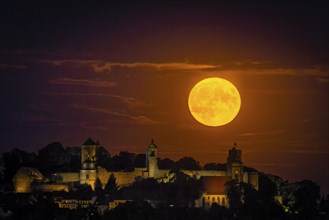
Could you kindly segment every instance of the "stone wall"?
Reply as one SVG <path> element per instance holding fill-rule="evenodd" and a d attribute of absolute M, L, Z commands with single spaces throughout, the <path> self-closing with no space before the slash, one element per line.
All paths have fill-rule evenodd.
<path fill-rule="evenodd" d="M 13 179 L 14 186 L 15 190 L 15 192 L 20 193 L 27 193 L 31 191 L 31 178 L 27 175 L 16 175 Z"/>
<path fill-rule="evenodd" d="M 117 185 L 120 187 L 134 183 L 137 177 L 143 177 L 143 171 L 141 170 L 134 170 L 136 171 L 128 172 L 109 172 L 109 175 L 113 174 L 115 176 Z"/>
<path fill-rule="evenodd" d="M 77 172 L 65 172 L 61 173 L 57 173 L 55 174 L 61 176 L 62 180 L 61 182 L 63 183 L 67 183 L 80 181 L 79 173 Z"/>
<path fill-rule="evenodd" d="M 16 192 L 21 193 L 27 193 L 31 191 L 31 183 L 33 182 L 37 183 L 38 182 L 42 182 L 43 180 L 43 176 L 36 168 L 26 167 L 21 167 L 12 179 L 14 186 Z"/>
<path fill-rule="evenodd" d="M 63 191 L 68 192 L 69 190 L 69 188 L 67 184 L 38 184 L 33 187 L 34 189 L 41 190 L 45 192 L 51 192 L 58 191 L 56 192 Z"/>
<path fill-rule="evenodd" d="M 259 188 L 259 176 L 258 172 L 248 172 L 248 183 L 252 184 L 255 188 L 257 191 Z"/>
<path fill-rule="evenodd" d="M 180 170 L 184 173 L 192 177 L 194 177 L 194 176 L 198 179 L 202 177 L 203 176 L 226 176 L 226 171 L 210 170 Z"/>
<path fill-rule="evenodd" d="M 116 183 L 118 187 L 120 187 L 131 184 L 134 182 L 135 182 L 136 178 L 139 177 L 144 178 L 146 170 L 146 168 L 136 168 L 134 171 L 130 172 L 119 171 L 115 172 L 108 172 L 105 168 L 99 167 L 98 168 L 98 177 L 100 180 L 102 184 L 103 188 L 104 188 L 111 174 L 113 174 L 116 180 Z"/>

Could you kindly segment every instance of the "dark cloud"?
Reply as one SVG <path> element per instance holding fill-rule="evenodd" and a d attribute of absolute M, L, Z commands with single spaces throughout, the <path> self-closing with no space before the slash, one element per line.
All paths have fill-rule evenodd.
<path fill-rule="evenodd" d="M 149 117 L 142 115 L 133 115 L 123 112 L 113 111 L 107 108 L 91 107 L 86 106 L 79 104 L 71 104 L 72 107 L 84 110 L 94 113 L 98 113 L 109 114 L 115 116 L 121 117 L 127 119 L 132 123 L 142 124 L 146 125 L 150 124 L 155 125 L 153 124 L 158 124 L 158 122 L 149 118 Z"/>
<path fill-rule="evenodd" d="M 117 85 L 117 82 L 112 81 L 96 80 L 79 79 L 67 78 L 62 78 L 58 79 L 49 81 L 54 84 L 74 85 L 83 86 L 102 87 L 109 87 L 107 88 L 113 87 Z"/>
<path fill-rule="evenodd" d="M 82 97 L 86 96 L 87 97 L 92 97 L 96 98 L 99 97 L 103 97 L 117 99 L 123 102 L 129 106 L 134 107 L 140 108 L 141 107 L 148 107 L 152 106 L 152 104 L 147 102 L 136 99 L 136 98 L 118 95 L 107 94 L 103 93 L 49 93 L 47 94 L 58 96 L 67 96 L 78 97 Z"/>

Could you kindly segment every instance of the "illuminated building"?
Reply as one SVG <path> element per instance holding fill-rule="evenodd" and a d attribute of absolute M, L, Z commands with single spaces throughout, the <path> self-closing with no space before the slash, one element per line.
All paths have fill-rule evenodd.
<path fill-rule="evenodd" d="M 161 182 L 168 182 L 170 178 L 173 174 L 169 170 L 163 169 L 159 169 L 157 163 L 157 152 L 158 148 L 153 140 L 146 150 L 146 167 L 142 168 L 136 168 L 132 171 L 119 171 L 115 172 L 109 171 L 102 167 L 96 167 L 96 150 L 99 144 L 89 139 L 81 146 L 81 167 L 80 172 L 66 172 L 53 174 L 60 181 L 52 184 L 44 182 L 42 174 L 36 169 L 23 167 L 19 170 L 13 178 L 16 192 L 30 192 L 32 187 L 46 191 L 69 191 L 68 185 L 78 182 L 82 184 L 89 184 L 93 189 L 96 178 L 99 178 L 103 188 L 104 188 L 110 176 L 113 175 L 119 188 L 134 183 L 136 179 L 142 179 L 153 178 Z M 241 182 L 250 183 L 258 191 L 258 172 L 246 172 L 242 160 L 242 151 L 238 150 L 235 143 L 233 147 L 229 151 L 226 170 L 180 170 L 185 174 L 198 179 L 203 178 L 205 182 L 206 192 L 198 202 L 197 206 L 204 207 L 209 207 L 215 202 L 219 205 L 227 206 L 227 198 L 223 190 L 223 186 L 227 181 L 232 179 Z M 76 202 L 66 204 L 75 207 Z M 31 187 L 32 182 L 38 182 Z M 111 205 L 111 207 L 115 206 L 115 202 Z M 217 187 L 213 187 L 214 183 Z"/>

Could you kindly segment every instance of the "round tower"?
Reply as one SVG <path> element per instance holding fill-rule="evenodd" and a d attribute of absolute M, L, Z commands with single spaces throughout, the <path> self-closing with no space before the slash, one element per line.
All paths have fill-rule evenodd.
<path fill-rule="evenodd" d="M 147 149 L 146 154 L 146 163 L 149 176 L 149 178 L 155 178 L 158 170 L 157 159 L 157 147 L 154 143 L 154 141 L 152 138 L 151 143 Z"/>

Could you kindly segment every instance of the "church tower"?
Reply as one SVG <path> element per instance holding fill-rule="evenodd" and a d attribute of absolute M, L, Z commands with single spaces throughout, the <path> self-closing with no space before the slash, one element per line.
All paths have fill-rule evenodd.
<path fill-rule="evenodd" d="M 157 147 L 154 143 L 154 141 L 152 138 L 151 143 L 146 152 L 146 163 L 149 176 L 149 178 L 155 178 L 158 170 L 157 159 Z"/>
<path fill-rule="evenodd" d="M 82 146 L 81 153 L 81 166 L 88 158 L 91 161 L 96 162 L 96 150 L 98 143 L 94 142 L 92 139 L 88 138 Z"/>
<path fill-rule="evenodd" d="M 82 146 L 81 151 L 81 162 L 80 179 L 80 183 L 83 184 L 87 184 L 91 185 L 92 188 L 94 188 L 94 183 L 97 177 L 96 162 L 96 149 L 98 145 L 99 144 L 93 141 L 93 140 L 89 138 Z"/>
<path fill-rule="evenodd" d="M 231 150 L 229 150 L 229 154 L 227 160 L 227 176 L 229 176 L 236 180 L 238 182 L 242 182 L 243 180 L 243 173 L 244 175 L 243 166 L 244 168 L 242 161 L 242 151 L 237 149 L 237 145 L 236 142 Z"/>

